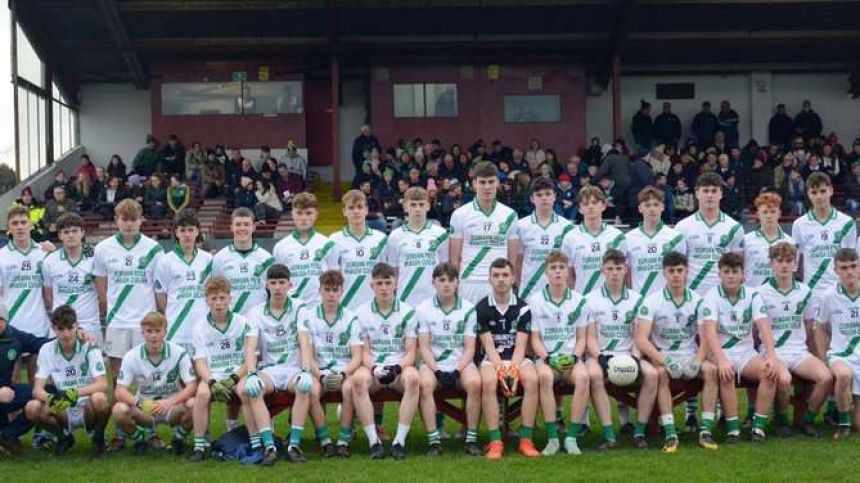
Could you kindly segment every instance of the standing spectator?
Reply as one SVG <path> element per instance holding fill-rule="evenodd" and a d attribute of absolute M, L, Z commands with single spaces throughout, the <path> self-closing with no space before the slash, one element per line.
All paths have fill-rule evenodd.
<path fill-rule="evenodd" d="M 594 177 L 596 179 L 610 178 L 613 182 L 613 187 L 615 196 L 614 201 L 617 207 L 627 207 L 627 196 L 631 187 L 631 163 L 625 155 L 621 154 L 616 148 L 612 148 L 603 160 Z"/>
<path fill-rule="evenodd" d="M 729 101 L 723 100 L 720 105 L 720 111 L 718 116 L 719 128 L 725 135 L 728 147 L 735 147 L 739 146 L 739 114 L 731 108 Z"/>
<path fill-rule="evenodd" d="M 194 183 L 199 183 L 202 179 L 202 170 L 208 154 L 204 151 L 200 142 L 194 141 L 192 143 L 191 150 L 187 151 L 185 157 L 185 177 Z"/>
<path fill-rule="evenodd" d="M 703 150 L 714 144 L 714 137 L 719 127 L 719 119 L 715 116 L 711 110 L 711 104 L 708 100 L 702 103 L 702 110 L 694 116 L 691 129 L 696 138 L 696 142 L 699 149 Z"/>
<path fill-rule="evenodd" d="M 785 105 L 781 103 L 777 105 L 777 111 L 770 120 L 769 125 L 769 143 L 778 145 L 784 148 L 790 144 L 794 131 L 794 123 L 791 117 L 787 114 Z"/>
<path fill-rule="evenodd" d="M 662 144 L 666 145 L 671 144 L 677 146 L 682 134 L 682 126 L 679 117 L 671 111 L 671 104 L 668 102 L 664 102 L 662 108 L 662 113 L 657 116 L 654 121 L 654 137 L 657 144 Z"/>
<path fill-rule="evenodd" d="M 127 174 L 127 168 L 122 159 L 118 154 L 113 154 L 109 160 L 106 172 L 108 181 L 112 177 L 116 177 L 124 182 L 126 178 Z"/>
<path fill-rule="evenodd" d="M 147 177 L 153 173 L 159 165 L 160 161 L 160 155 L 157 149 L 158 141 L 151 135 L 147 135 L 145 146 L 139 150 L 132 162 L 132 168 L 133 172 L 143 177 Z"/>
<path fill-rule="evenodd" d="M 693 214 L 696 209 L 694 196 L 689 190 L 686 180 L 682 178 L 677 180 L 676 190 L 674 194 L 674 198 L 676 219 L 681 220 Z"/>
<path fill-rule="evenodd" d="M 185 175 L 185 148 L 181 143 L 179 139 L 176 135 L 172 134 L 168 138 L 168 143 L 162 148 L 161 155 L 161 168 L 162 172 L 168 175 L 179 172 L 180 176 Z"/>
<path fill-rule="evenodd" d="M 361 134 L 354 140 L 352 150 L 352 160 L 355 172 L 357 174 L 361 172 L 362 163 L 364 162 L 364 152 L 374 149 L 382 150 L 379 140 L 371 133 L 371 126 L 368 124 L 364 124 L 361 128 Z"/>
<path fill-rule="evenodd" d="M 261 179 L 256 182 L 256 190 L 255 194 L 257 202 L 254 209 L 258 225 L 265 220 L 277 220 L 283 212 L 283 206 L 275 190 L 266 179 Z"/>
<path fill-rule="evenodd" d="M 794 121 L 794 129 L 796 134 L 802 137 L 807 142 L 812 139 L 820 137 L 823 130 L 821 118 L 811 107 L 811 102 L 808 100 L 804 100 L 802 106 L 802 111 L 795 116 Z"/>
<path fill-rule="evenodd" d="M 207 152 L 207 157 L 202 167 L 202 193 L 204 197 L 209 198 L 216 197 L 223 193 L 226 182 L 226 176 L 224 166 L 217 160 L 215 152 L 211 150 Z"/>
<path fill-rule="evenodd" d="M 674 198 L 674 189 L 669 187 L 667 184 L 667 176 L 663 174 L 655 174 L 655 182 L 654 186 L 664 193 L 664 202 L 665 208 L 662 216 L 662 220 L 667 223 L 674 223 L 676 219 L 675 217 Z"/>
<path fill-rule="evenodd" d="M 44 222 L 47 226 L 51 239 L 57 240 L 57 233 L 56 222 L 61 216 L 67 213 L 77 213 L 77 204 L 71 199 L 67 195 L 65 188 L 61 186 L 54 186 L 52 199 L 46 201 L 46 214 Z"/>
<path fill-rule="evenodd" d="M 525 158 L 529 165 L 533 165 L 537 166 L 541 164 L 547 160 L 546 153 L 543 149 L 541 149 L 540 143 L 536 138 L 532 138 L 529 144 L 529 148 L 525 154 Z"/>
<path fill-rule="evenodd" d="M 654 174 L 651 167 L 646 161 L 643 156 L 637 156 L 630 164 L 630 173 L 631 181 L 626 204 L 621 204 L 620 200 L 615 203 L 619 211 L 618 215 L 621 216 L 623 221 L 628 222 L 635 220 L 639 216 L 637 208 L 638 204 L 638 195 L 641 190 L 646 187 L 654 184 Z"/>
<path fill-rule="evenodd" d="M 805 184 L 799 169 L 793 168 L 789 177 L 786 183 L 785 194 L 790 207 L 790 214 L 794 216 L 800 216 L 804 214 L 805 210 L 804 202 L 805 200 Z"/>
<path fill-rule="evenodd" d="M 635 150 L 644 149 L 650 149 L 653 136 L 653 122 L 651 116 L 651 105 L 643 99 L 640 102 L 640 107 L 636 114 L 632 117 L 631 129 L 636 146 Z"/>
<path fill-rule="evenodd" d="M 83 173 L 92 181 L 96 179 L 96 172 L 95 167 L 92 162 L 88 154 L 83 154 L 80 159 L 80 163 L 75 172 L 75 178 L 77 178 L 79 174 Z"/>
<path fill-rule="evenodd" d="M 143 206 L 145 215 L 151 219 L 158 220 L 164 219 L 167 213 L 166 203 L 167 199 L 167 191 L 163 184 L 161 176 L 156 174 L 149 177 L 145 186 L 143 196 Z"/>
<path fill-rule="evenodd" d="M 122 179 L 116 176 L 113 176 L 109 178 L 107 185 L 100 195 L 98 208 L 101 213 L 104 220 L 109 220 L 113 219 L 115 205 L 120 201 L 126 197 Z"/>
<path fill-rule="evenodd" d="M 750 193 L 750 197 L 754 198 L 763 191 L 773 189 L 774 185 L 773 181 L 774 175 L 774 171 L 765 165 L 764 162 L 763 156 L 757 156 L 753 161 L 753 165 L 750 171 L 748 182 Z"/>
<path fill-rule="evenodd" d="M 291 193 L 298 193 L 304 191 L 306 187 L 308 168 L 308 163 L 297 151 L 297 145 L 293 142 L 289 140 L 286 154 L 280 163 L 286 165 L 287 171 L 287 184 L 288 188 Z"/>
<path fill-rule="evenodd" d="M 184 209 L 189 205 L 191 198 L 191 191 L 181 180 L 180 175 L 174 173 L 170 177 L 169 187 L 167 189 L 166 198 L 167 204 L 172 214 L 176 214 Z"/>

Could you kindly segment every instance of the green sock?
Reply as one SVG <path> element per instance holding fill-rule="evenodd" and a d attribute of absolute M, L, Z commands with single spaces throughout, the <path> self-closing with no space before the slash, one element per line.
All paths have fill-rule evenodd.
<path fill-rule="evenodd" d="M 320 445 L 324 446 L 331 443 L 331 440 L 328 427 L 326 426 L 323 426 L 315 428 L 315 432 L 317 440 L 319 441 Z"/>
<path fill-rule="evenodd" d="M 288 447 L 293 447 L 297 448 L 300 447 L 304 429 L 302 426 L 293 425 L 290 430 L 289 441 Z"/>
<path fill-rule="evenodd" d="M 250 444 L 252 450 L 256 449 L 260 449 L 262 447 L 260 433 L 256 433 L 249 436 L 249 440 Z"/>
<path fill-rule="evenodd" d="M 130 439 L 136 442 L 144 441 L 146 434 L 145 429 L 141 426 L 136 426 L 135 430 L 130 434 Z"/>
<path fill-rule="evenodd" d="M 556 439 L 559 437 L 558 430 L 558 426 L 556 421 L 547 421 L 545 423 L 547 435 L 548 438 L 552 438 Z"/>
<path fill-rule="evenodd" d="M 754 428 L 763 431 L 767 430 L 768 423 L 768 419 L 769 419 L 768 415 L 763 415 L 758 413 L 754 413 L 753 420 L 753 424 Z"/>
<path fill-rule="evenodd" d="M 205 437 L 201 437 L 195 436 L 194 439 L 194 450 L 205 450 L 206 446 L 208 445 Z"/>
<path fill-rule="evenodd" d="M 713 429 L 715 425 L 715 417 L 714 413 L 710 412 L 701 412 L 702 419 L 700 429 L 700 433 L 712 433 Z"/>
<path fill-rule="evenodd" d="M 519 434 L 521 439 L 531 439 L 533 435 L 533 427 L 521 426 L 519 430 Z"/>
<path fill-rule="evenodd" d="M 791 422 L 790 421 L 787 413 L 781 412 L 777 412 L 776 417 L 776 418 L 778 422 L 781 426 L 791 426 Z"/>
<path fill-rule="evenodd" d="M 341 427 L 339 436 L 338 445 L 343 445 L 348 446 L 350 442 L 352 434 L 351 427 Z"/>
<path fill-rule="evenodd" d="M 445 415 L 442 411 L 437 411 L 435 417 L 436 415 L 436 424 L 437 428 L 443 428 L 444 426 L 444 421 Z"/>
<path fill-rule="evenodd" d="M 502 437 L 501 435 L 501 431 L 498 429 L 494 430 L 490 430 L 489 433 L 489 438 L 491 442 L 497 441 L 501 441 Z"/>
<path fill-rule="evenodd" d="M 638 421 L 635 423 L 634 432 L 634 436 L 644 436 L 646 431 L 647 423 L 648 422 L 642 422 Z"/>
<path fill-rule="evenodd" d="M 754 407 L 751 403 L 747 408 L 746 418 L 752 420 L 754 416 Z"/>
<path fill-rule="evenodd" d="M 616 437 L 614 428 L 611 424 L 602 426 L 602 435 L 605 440 L 611 441 L 615 441 Z"/>
<path fill-rule="evenodd" d="M 582 423 L 578 422 L 570 422 L 567 427 L 567 437 L 577 438 L 581 431 Z"/>
<path fill-rule="evenodd" d="M 429 445 L 440 444 L 440 438 L 439 431 L 435 430 L 427 433 L 428 443 Z"/>
<path fill-rule="evenodd" d="M 828 413 L 837 412 L 837 406 L 835 400 L 828 400 L 827 403 L 827 411 Z"/>
<path fill-rule="evenodd" d="M 467 429 L 466 433 L 465 442 L 468 443 L 476 443 L 478 438 L 478 433 L 476 429 Z"/>
<path fill-rule="evenodd" d="M 838 425 L 841 426 L 849 426 L 850 428 L 850 415 L 848 411 L 837 411 L 838 417 Z"/>
<path fill-rule="evenodd" d="M 174 428 L 174 439 L 178 439 L 185 440 L 189 433 L 189 430 L 188 430 L 181 425 L 179 425 Z"/>
<path fill-rule="evenodd" d="M 740 422 L 738 417 L 725 418 L 727 434 L 740 434 Z"/>
<path fill-rule="evenodd" d="M 273 431 L 269 428 L 261 428 L 259 433 L 261 442 L 266 449 L 275 447 Z"/>
<path fill-rule="evenodd" d="M 808 410 L 803 412 L 802 418 L 804 423 L 809 424 L 815 424 L 816 415 L 817 414 Z"/>

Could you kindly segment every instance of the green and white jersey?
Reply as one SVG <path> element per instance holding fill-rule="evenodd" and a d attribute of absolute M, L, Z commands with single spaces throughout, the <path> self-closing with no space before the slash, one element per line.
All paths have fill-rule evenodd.
<path fill-rule="evenodd" d="M 430 334 L 430 348 L 440 370 L 445 371 L 451 371 L 455 369 L 463 356 L 466 338 L 476 339 L 477 335 L 477 321 L 474 305 L 458 296 L 452 309 L 447 312 L 442 309 L 436 296 L 421 303 L 415 310 L 419 334 Z"/>
<path fill-rule="evenodd" d="M 586 328 L 591 317 L 584 297 L 570 289 L 566 287 L 564 295 L 558 303 L 553 300 L 549 290 L 549 286 L 545 286 L 541 291 L 532 295 L 527 302 L 532 314 L 532 332 L 539 332 L 542 342 L 550 356 L 557 353 L 574 354 L 577 338 L 576 329 Z"/>
<path fill-rule="evenodd" d="M 650 335 L 650 340 L 660 352 L 675 354 L 681 357 L 694 355 L 698 350 L 696 339 L 698 332 L 700 308 L 703 302 L 703 298 L 691 290 L 685 288 L 684 299 L 680 304 L 676 303 L 668 289 L 664 287 L 661 291 L 650 294 L 639 309 L 637 316 L 638 320 L 652 323 Z"/>
<path fill-rule="evenodd" d="M 272 312 L 270 305 L 270 299 L 252 308 L 247 316 L 251 331 L 249 335 L 257 338 L 257 347 L 260 353 L 259 368 L 274 365 L 284 365 L 292 367 L 301 367 L 301 360 L 298 341 L 298 330 L 299 322 L 308 319 L 307 307 L 301 300 L 288 297 L 280 317 L 276 317 Z"/>
<path fill-rule="evenodd" d="M 93 383 L 95 379 L 106 374 L 106 370 L 101 351 L 97 346 L 75 339 L 73 353 L 69 358 L 62 352 L 60 343 L 56 338 L 44 344 L 40 349 L 37 360 L 37 368 L 36 377 L 56 386 L 59 390 L 80 389 Z"/>
<path fill-rule="evenodd" d="M 0 288 L 2 288 L 2 299 L 9 312 L 9 323 L 15 328 L 39 337 L 44 337 L 48 335 L 50 327 L 49 317 L 45 305 L 42 293 L 43 279 L 43 264 L 46 254 L 33 241 L 27 251 L 22 251 L 11 241 L 0 250 Z"/>
<path fill-rule="evenodd" d="M 835 253 L 841 248 L 856 248 L 857 232 L 854 219 L 832 208 L 830 214 L 825 220 L 819 220 L 812 210 L 795 220 L 792 226 L 791 236 L 796 243 L 799 252 L 802 258 L 804 281 L 813 291 L 817 295 L 836 284 L 838 279 L 833 269 L 832 260 Z"/>
<path fill-rule="evenodd" d="M 815 316 L 814 310 L 810 303 L 811 291 L 805 284 L 792 280 L 792 287 L 786 292 L 781 291 L 777 286 L 775 279 L 771 278 L 758 288 L 764 303 L 765 310 L 770 319 L 774 345 L 778 353 L 781 351 L 792 352 L 807 350 L 807 336 L 805 320 L 814 320 Z"/>
<path fill-rule="evenodd" d="M 623 233 L 613 226 L 604 223 L 599 233 L 590 233 L 582 223 L 567 234 L 563 241 L 562 250 L 567 256 L 569 260 L 569 266 L 574 269 L 575 277 L 574 290 L 584 295 L 588 295 L 591 291 L 603 286 L 604 280 L 600 270 L 603 256 L 608 249 L 612 248 L 626 251 L 625 238 Z"/>
<path fill-rule="evenodd" d="M 220 380 L 237 372 L 244 362 L 244 351 L 245 339 L 252 330 L 244 316 L 228 311 L 226 328 L 222 330 L 217 327 L 210 313 L 204 319 L 196 323 L 193 332 L 194 360 L 205 360 L 208 368 L 212 374 L 212 378 Z"/>
<path fill-rule="evenodd" d="M 65 249 L 60 249 L 47 256 L 42 265 L 42 275 L 44 282 L 44 286 L 51 290 L 54 309 L 62 305 L 68 305 L 75 309 L 79 326 L 91 333 L 97 333 L 101 330 L 99 317 L 98 300 L 93 281 L 93 258 L 87 256 L 82 252 L 77 261 L 71 261 Z"/>
<path fill-rule="evenodd" d="M 374 364 L 383 366 L 388 365 L 398 364 L 404 355 L 407 338 L 417 339 L 417 322 L 414 309 L 407 304 L 395 300 L 392 310 L 387 314 L 381 313 L 375 298 L 357 309 L 356 315 L 360 323 L 360 333 L 362 340 L 369 339 L 370 351 Z"/>
<path fill-rule="evenodd" d="M 635 318 L 644 300 L 640 294 L 624 287 L 621 297 L 616 300 L 612 298 L 607 287 L 603 285 L 587 298 L 587 309 L 590 315 L 590 323 L 596 326 L 598 343 L 601 353 L 615 355 L 630 354 L 633 346 Z"/>
<path fill-rule="evenodd" d="M 219 251 L 213 259 L 213 276 L 225 276 L 230 281 L 231 287 L 231 312 L 244 315 L 254 306 L 266 300 L 266 289 L 265 285 L 267 269 L 274 264 L 275 260 L 270 253 L 255 242 L 250 250 L 244 252 L 237 249 L 232 243 Z"/>
<path fill-rule="evenodd" d="M 373 298 L 373 293 L 370 285 L 372 268 L 379 262 L 385 261 L 386 247 L 389 238 L 383 233 L 367 227 L 363 236 L 359 239 L 350 231 L 348 227 L 344 227 L 341 231 L 334 233 L 328 238 L 335 244 L 328 254 L 330 266 L 341 271 L 345 281 L 345 290 L 341 304 L 350 310 L 354 310 L 362 304 Z"/>
<path fill-rule="evenodd" d="M 675 226 L 676 230 L 684 235 L 686 243 L 689 274 L 688 278 L 689 288 L 703 296 L 712 288 L 719 284 L 717 263 L 721 255 L 728 252 L 742 254 L 744 247 L 744 234 L 742 226 L 736 221 L 721 211 L 714 224 L 709 224 L 705 221 L 700 212 L 696 213 L 682 220 Z"/>
<path fill-rule="evenodd" d="M 855 359 L 857 355 L 857 348 L 860 343 L 860 296 L 851 298 L 839 282 L 834 285 L 825 290 L 821 298 L 819 315 L 818 319 L 819 323 L 830 324 L 831 338 L 826 357 L 838 357 Z"/>
<path fill-rule="evenodd" d="M 539 294 L 548 283 L 545 276 L 546 264 L 546 257 L 552 250 L 560 250 L 565 236 L 574 229 L 574 225 L 568 220 L 553 212 L 550 222 L 545 226 L 541 226 L 536 214 L 521 218 L 516 222 L 515 231 L 516 236 L 519 240 L 519 252 L 522 259 L 521 277 L 519 283 L 520 290 L 519 297 L 526 299 L 532 294 Z"/>
<path fill-rule="evenodd" d="M 120 233 L 98 243 L 94 249 L 93 275 L 107 277 L 107 322 L 109 327 L 127 329 L 139 329 L 141 318 L 149 312 L 156 310 L 154 286 L 154 275 L 155 269 L 163 252 L 161 245 L 156 241 L 139 233 L 131 247 L 124 246 Z"/>
<path fill-rule="evenodd" d="M 205 282 L 210 278 L 213 268 L 213 257 L 207 252 L 195 249 L 194 257 L 190 263 L 185 260 L 183 251 L 178 245 L 174 245 L 173 249 L 161 258 L 155 270 L 155 292 L 167 295 L 166 315 L 168 322 L 167 340 L 183 344 L 188 344 L 192 342 L 194 325 L 205 318 L 208 312 L 204 290 Z"/>
<path fill-rule="evenodd" d="M 759 287 L 768 280 L 772 275 L 772 270 L 770 265 L 769 252 L 770 247 L 778 243 L 786 242 L 795 245 L 795 241 L 780 228 L 778 228 L 778 235 L 773 239 L 768 239 L 759 227 L 744 236 L 744 284 L 753 287 Z"/>
<path fill-rule="evenodd" d="M 301 243 L 298 231 L 294 230 L 291 235 L 281 239 L 273 248 L 273 257 L 279 263 L 283 264 L 289 268 L 291 281 L 293 285 L 290 295 L 303 301 L 308 304 L 315 304 L 320 301 L 319 284 L 319 275 L 325 271 L 334 267 L 329 266 L 327 256 L 335 244 L 325 236 L 312 229 L 309 233 L 309 237 L 307 241 Z"/>
<path fill-rule="evenodd" d="M 665 281 L 662 270 L 662 262 L 665 254 L 674 251 L 686 254 L 686 243 L 682 234 L 676 230 L 666 226 L 661 221 L 653 234 L 646 233 L 641 225 L 625 234 L 625 241 L 627 261 L 631 271 L 632 288 L 644 296 L 659 292 L 665 287 Z"/>
<path fill-rule="evenodd" d="M 437 264 L 449 261 L 449 254 L 448 231 L 440 226 L 427 221 L 423 228 L 418 231 L 412 231 L 407 222 L 391 232 L 388 238 L 386 258 L 390 264 L 398 269 L 397 291 L 399 301 L 405 302 L 411 306 L 415 306 L 433 297 L 434 291 L 432 284 L 432 272 Z"/>
<path fill-rule="evenodd" d="M 146 348 L 146 344 L 141 344 L 133 348 L 123 357 L 119 374 L 116 383 L 130 389 L 133 384 L 136 388 L 136 397 L 150 399 L 166 398 L 181 392 L 182 388 L 195 381 L 197 377 L 189 355 L 182 347 L 165 340 L 160 356 L 155 360 L 151 359 Z"/>
<path fill-rule="evenodd" d="M 699 314 L 700 324 L 706 321 L 716 321 L 719 338 L 723 351 L 740 353 L 749 350 L 754 350 L 753 329 L 754 322 L 768 316 L 762 298 L 756 288 L 743 286 L 739 289 L 736 301 L 731 302 L 721 284 L 713 288 L 706 294 Z"/>
<path fill-rule="evenodd" d="M 359 321 L 351 311 L 340 305 L 334 320 L 330 322 L 325 317 L 323 305 L 320 304 L 308 311 L 308 316 L 304 321 L 299 320 L 299 332 L 308 332 L 314 348 L 318 368 L 323 371 L 344 372 L 352 359 L 351 348 L 363 345 L 360 335 Z"/>
<path fill-rule="evenodd" d="M 463 240 L 460 263 L 460 283 L 481 284 L 489 283 L 489 265 L 497 258 L 507 258 L 507 241 L 515 238 L 514 225 L 517 219 L 516 211 L 497 201 L 489 212 L 483 212 L 475 199 L 471 203 L 462 206 L 453 212 L 450 221 L 451 239 Z"/>

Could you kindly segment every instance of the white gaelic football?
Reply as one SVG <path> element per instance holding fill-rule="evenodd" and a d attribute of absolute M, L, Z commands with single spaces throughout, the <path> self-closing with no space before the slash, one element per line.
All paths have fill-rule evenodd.
<path fill-rule="evenodd" d="M 639 372 L 638 362 L 631 355 L 619 355 L 613 357 L 608 361 L 607 368 L 607 377 L 612 384 L 621 387 L 628 386 L 636 382 Z"/>

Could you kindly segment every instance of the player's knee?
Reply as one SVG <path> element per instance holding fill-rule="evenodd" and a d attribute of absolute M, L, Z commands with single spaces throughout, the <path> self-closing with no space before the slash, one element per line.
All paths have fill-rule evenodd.
<path fill-rule="evenodd" d="M 402 383 L 406 389 L 414 390 L 418 388 L 419 384 L 419 377 L 417 372 L 413 367 L 409 367 L 404 369 L 400 376 Z"/>
<path fill-rule="evenodd" d="M 841 385 L 846 384 L 851 384 L 853 379 L 853 373 L 848 369 L 844 367 L 840 366 L 835 366 L 833 372 L 835 383 Z"/>
<path fill-rule="evenodd" d="M 833 381 L 833 376 L 831 372 L 826 370 L 821 370 L 815 373 L 814 383 L 817 385 L 824 385 L 828 386 L 832 385 Z"/>
<path fill-rule="evenodd" d="M 431 396 L 435 390 L 436 381 L 435 376 L 428 376 L 426 373 L 422 373 L 419 382 L 419 388 L 423 396 L 424 395 Z"/>
<path fill-rule="evenodd" d="M 26 403 L 25 410 L 25 414 L 27 418 L 31 421 L 36 421 L 40 418 L 42 406 L 42 402 L 38 400 L 34 399 Z"/>
<path fill-rule="evenodd" d="M 589 373 L 585 370 L 581 371 L 573 370 L 573 382 L 575 387 L 587 387 L 589 384 Z"/>
<path fill-rule="evenodd" d="M 481 382 L 479 378 L 475 377 L 468 377 L 470 378 L 461 379 L 461 383 L 465 392 L 471 397 L 480 394 L 481 388 Z"/>
<path fill-rule="evenodd" d="M 96 392 L 91 395 L 89 403 L 94 410 L 101 413 L 107 413 L 110 408 L 108 399 L 105 393 L 101 392 Z"/>
<path fill-rule="evenodd" d="M 716 379 L 717 375 L 717 370 L 716 366 L 711 363 L 706 361 L 702 364 L 701 368 L 701 372 L 704 379 L 708 380 L 712 380 Z"/>
<path fill-rule="evenodd" d="M 792 377 L 789 371 L 785 370 L 780 372 L 778 380 L 778 385 L 781 390 L 790 390 L 792 382 Z"/>
<path fill-rule="evenodd" d="M 130 407 L 126 403 L 122 402 L 118 402 L 114 404 L 111 412 L 113 417 L 117 419 L 123 419 L 127 418 L 130 414 Z"/>
<path fill-rule="evenodd" d="M 319 400 L 321 396 L 322 391 L 321 384 L 315 378 L 312 383 L 311 389 L 310 393 L 313 400 Z"/>
<path fill-rule="evenodd" d="M 196 398 L 197 399 L 196 404 L 208 404 L 211 400 L 211 392 L 207 384 L 200 384 L 197 391 Z"/>

